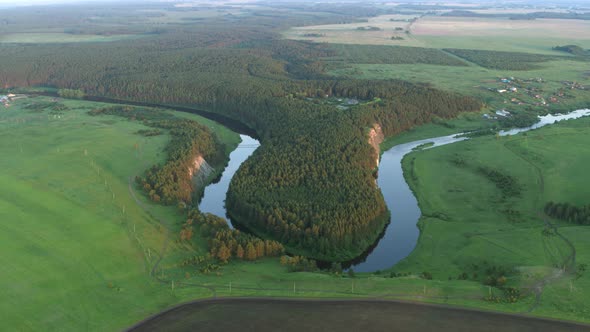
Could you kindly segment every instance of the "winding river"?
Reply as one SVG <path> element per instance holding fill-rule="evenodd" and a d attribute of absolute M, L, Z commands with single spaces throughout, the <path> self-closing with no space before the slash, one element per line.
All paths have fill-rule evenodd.
<path fill-rule="evenodd" d="M 226 213 L 225 204 L 225 198 L 232 178 L 242 163 L 249 158 L 252 154 L 260 145 L 259 141 L 245 134 L 240 134 L 241 142 L 233 152 L 229 155 L 229 162 L 222 174 L 218 182 L 210 184 L 206 187 L 201 201 L 199 204 L 200 211 L 204 213 L 210 213 L 226 219 L 230 228 L 234 228 Z"/>
<path fill-rule="evenodd" d="M 456 134 L 446 136 L 420 140 L 395 146 L 382 154 L 380 162 L 378 184 L 383 193 L 385 201 L 391 213 L 391 223 L 387 226 L 381 239 L 377 242 L 372 250 L 361 258 L 352 263 L 352 268 L 358 272 L 370 272 L 389 268 L 409 255 L 416 245 L 419 235 L 419 231 L 416 225 L 421 215 L 417 200 L 404 178 L 401 163 L 402 159 L 415 148 L 426 143 L 432 143 L 427 149 L 454 143 L 469 139 Z M 236 149 L 230 155 L 230 161 L 223 173 L 219 182 L 207 186 L 202 200 L 199 206 L 201 211 L 215 214 L 228 220 L 228 224 L 232 227 L 226 212 L 224 204 L 225 198 L 231 179 L 239 167 L 254 151 L 260 144 L 255 138 L 241 134 L 242 141 Z M 590 109 L 583 109 L 566 114 L 548 115 L 540 117 L 540 121 L 531 127 L 514 129 L 500 132 L 501 136 L 513 135 L 545 126 L 563 120 L 574 119 L 590 115 Z"/>

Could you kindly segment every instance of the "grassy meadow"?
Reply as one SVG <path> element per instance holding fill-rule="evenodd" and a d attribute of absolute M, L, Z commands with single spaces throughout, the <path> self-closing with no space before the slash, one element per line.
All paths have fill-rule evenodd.
<path fill-rule="evenodd" d="M 537 286 L 540 280 L 551 279 L 542 295 L 541 300 L 531 313 L 566 319 L 588 320 L 590 312 L 587 296 L 590 291 L 590 274 L 586 273 L 579 278 L 574 277 L 573 271 L 561 272 L 558 266 L 572 254 L 572 248 L 559 236 L 546 234 L 546 226 L 540 214 L 547 201 L 568 202 L 582 206 L 590 195 L 590 182 L 586 174 L 586 166 L 590 160 L 590 156 L 585 151 L 590 138 L 590 118 L 569 121 L 511 137 L 486 136 L 429 150 L 412 153 L 405 158 L 403 164 L 406 178 L 417 196 L 423 215 L 419 223 L 421 231 L 419 243 L 412 254 L 394 267 L 395 271 L 412 271 L 429 269 L 436 279 L 455 279 L 465 271 L 469 280 L 481 280 L 486 267 L 501 266 L 513 271 L 506 283 L 525 289 Z M 589 263 L 590 248 L 586 240 L 590 234 L 590 228 L 555 221 L 559 233 L 574 244 L 577 266 Z M 515 179 L 519 194 L 510 195 L 479 170 L 484 166 Z"/>
<path fill-rule="evenodd" d="M 0 309 L 3 313 L 3 326 L 21 330 L 117 330 L 179 300 L 177 296 L 150 277 L 150 269 L 161 255 L 170 235 L 166 225 L 136 202 L 129 191 L 129 179 L 154 163 L 164 161 L 163 149 L 168 139 L 167 135 L 144 137 L 134 133 L 145 128 L 142 124 L 108 116 L 92 117 L 85 113 L 98 104 L 78 101 L 61 101 L 69 110 L 57 112 L 46 109 L 27 109 L 27 105 L 51 103 L 50 98 L 20 99 L 8 108 L 0 107 L 0 151 L 4 157 L 0 159 L 0 221 L 0 241 L 5 252 L 0 259 L 3 270 L 0 280 L 5 285 L 0 292 Z M 173 208 L 157 207 L 159 211 L 166 212 L 167 223 L 174 224 L 182 218 Z M 236 144 L 239 137 L 219 126 L 217 132 L 226 131 L 225 139 L 228 144 Z"/>

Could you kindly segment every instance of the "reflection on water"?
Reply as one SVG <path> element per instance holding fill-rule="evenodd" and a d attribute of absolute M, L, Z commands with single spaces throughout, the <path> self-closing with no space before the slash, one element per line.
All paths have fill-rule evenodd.
<path fill-rule="evenodd" d="M 567 114 L 554 114 L 556 115 L 549 114 L 545 116 L 539 117 L 540 121 L 532 126 L 525 128 L 517 128 L 499 132 L 500 136 L 504 136 L 513 135 L 535 129 L 558 122 L 563 120 L 576 119 L 581 117 L 590 115 L 590 109 L 584 109 L 571 112 Z"/>
<path fill-rule="evenodd" d="M 211 184 L 205 188 L 204 194 L 199 206 L 199 210 L 204 213 L 210 213 L 226 219 L 230 228 L 233 228 L 231 223 L 226 215 L 225 203 L 225 199 L 231 179 L 240 166 L 260 145 L 256 139 L 246 135 L 240 135 L 242 141 L 234 151 L 229 156 L 230 160 L 227 166 L 223 172 L 218 182 Z"/>

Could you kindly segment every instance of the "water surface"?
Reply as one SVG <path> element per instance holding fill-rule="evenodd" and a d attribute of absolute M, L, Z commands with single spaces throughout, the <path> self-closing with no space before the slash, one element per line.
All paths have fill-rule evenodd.
<path fill-rule="evenodd" d="M 199 204 L 199 210 L 204 213 L 210 213 L 226 219 L 230 228 L 233 228 L 232 224 L 227 216 L 225 206 L 225 199 L 232 178 L 242 163 L 249 158 L 252 154 L 260 145 L 259 141 L 249 136 L 241 134 L 240 137 L 242 141 L 234 151 L 229 156 L 229 163 L 223 172 L 219 181 L 211 184 L 206 187 L 201 201 Z"/>

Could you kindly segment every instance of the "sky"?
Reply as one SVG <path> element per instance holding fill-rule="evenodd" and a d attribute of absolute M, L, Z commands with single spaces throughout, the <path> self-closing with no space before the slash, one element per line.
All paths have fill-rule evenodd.
<path fill-rule="evenodd" d="M 0 6 L 16 6 L 39 5 L 52 4 L 61 3 L 71 3 L 94 2 L 99 2 L 116 1 L 114 0 L 0 0 Z"/>

